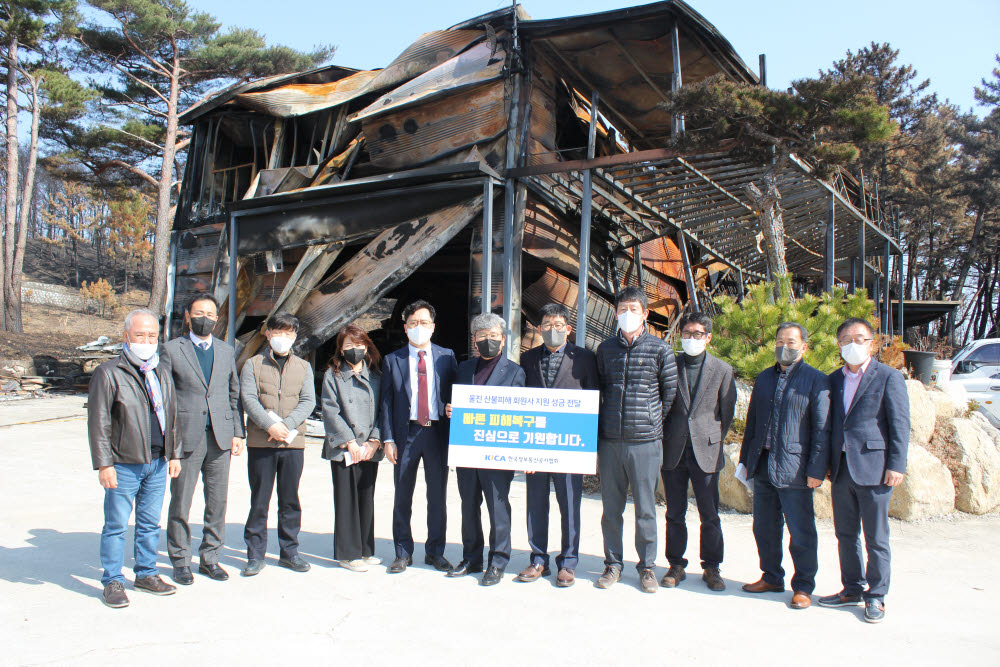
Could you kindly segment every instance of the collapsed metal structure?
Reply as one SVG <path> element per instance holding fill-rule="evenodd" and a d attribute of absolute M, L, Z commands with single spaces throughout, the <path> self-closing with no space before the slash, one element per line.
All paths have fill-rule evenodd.
<path fill-rule="evenodd" d="M 279 309 L 296 313 L 302 322 L 297 353 L 320 353 L 334 334 L 385 297 L 398 304 L 374 340 L 388 346 L 401 337 L 400 310 L 410 299 L 426 298 L 439 308 L 437 341 L 461 351 L 468 349 L 468 316 L 488 309 L 505 315 L 512 356 L 537 343 L 538 309 L 555 300 L 575 310 L 577 342 L 591 347 L 614 332 L 612 295 L 624 285 L 641 286 L 650 297 L 650 328 L 663 336 L 682 309 L 710 308 L 714 294 L 742 295 L 744 284 L 767 278 L 756 214 L 742 191 L 763 169 L 731 156 L 723 147 L 710 154 L 686 155 L 665 147 L 685 126 L 661 108 L 671 89 L 718 74 L 757 86 L 762 84 L 713 26 L 684 2 L 674 0 L 587 16 L 534 21 L 518 6 L 481 16 L 444 30 L 424 34 L 384 69 L 364 72 L 334 65 L 233 87 L 189 109 L 180 120 L 194 127 L 174 226 L 167 331 L 178 334 L 184 305 L 192 293 L 211 290 L 224 305 L 216 333 L 242 344 L 241 361 L 260 349 L 262 320 Z M 828 182 L 812 176 L 810 166 L 794 158 L 784 175 L 783 201 L 788 266 L 801 289 L 867 286 L 880 305 L 884 329 L 902 322 L 902 303 L 890 313 L 890 262 L 902 273 L 897 223 L 847 172 Z"/>

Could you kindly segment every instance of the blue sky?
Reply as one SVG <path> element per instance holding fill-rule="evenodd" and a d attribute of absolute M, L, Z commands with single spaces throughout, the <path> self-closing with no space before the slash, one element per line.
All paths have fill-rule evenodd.
<path fill-rule="evenodd" d="M 730 0 L 688 0 L 689 4 L 714 24 L 755 72 L 758 53 L 767 53 L 769 86 L 781 89 L 796 77 L 811 76 L 845 54 L 875 41 L 886 41 L 900 51 L 900 61 L 914 65 L 920 78 L 931 78 L 931 89 L 967 111 L 975 105 L 972 88 L 996 66 L 994 55 L 1000 51 L 1000 0 L 951 0 L 942 3 L 925 0 L 843 0 L 833 3 L 810 0 L 768 0 L 753 2 Z M 334 63 L 364 69 L 384 67 L 421 33 L 444 28 L 477 15 L 509 5 L 499 0 L 431 0 L 427 2 L 403 2 L 399 0 L 328 0 L 188 0 L 192 6 L 215 15 L 225 25 L 252 27 L 266 35 L 270 43 L 281 43 L 301 49 L 324 43 L 338 46 Z M 523 0 L 522 4 L 532 18 L 539 19 L 590 13 L 643 4 L 640 0 L 562 0 Z"/>

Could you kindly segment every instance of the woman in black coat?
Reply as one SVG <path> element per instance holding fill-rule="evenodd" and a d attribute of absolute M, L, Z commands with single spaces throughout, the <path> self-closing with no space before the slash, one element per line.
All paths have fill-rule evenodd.
<path fill-rule="evenodd" d="M 321 401 L 321 408 L 326 434 L 322 456 L 331 462 L 335 506 L 334 557 L 341 566 L 353 571 L 364 571 L 382 561 L 374 555 L 374 491 L 378 469 L 383 453 L 378 426 L 378 416 L 380 392 L 380 354 L 365 331 L 351 323 L 336 336 L 334 353 L 324 377 Z"/>

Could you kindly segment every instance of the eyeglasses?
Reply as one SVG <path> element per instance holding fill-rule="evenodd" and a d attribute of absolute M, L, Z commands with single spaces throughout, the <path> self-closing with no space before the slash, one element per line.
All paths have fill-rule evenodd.
<path fill-rule="evenodd" d="M 700 331 L 692 332 L 685 331 L 681 333 L 681 339 L 688 339 L 701 340 L 705 338 L 708 334 Z"/>
<path fill-rule="evenodd" d="M 432 326 L 435 323 L 431 320 L 408 320 L 405 324 L 409 327 L 415 327 L 419 326 L 428 327 Z"/>
<path fill-rule="evenodd" d="M 540 331 L 551 331 L 549 330 L 561 331 L 565 330 L 568 326 L 565 324 L 555 324 L 548 323 L 540 325 Z"/>
<path fill-rule="evenodd" d="M 852 338 L 843 337 L 838 339 L 838 343 L 843 346 L 853 343 L 860 345 L 864 345 L 864 344 L 873 340 L 872 338 L 867 338 L 861 335 L 859 335 Z"/>

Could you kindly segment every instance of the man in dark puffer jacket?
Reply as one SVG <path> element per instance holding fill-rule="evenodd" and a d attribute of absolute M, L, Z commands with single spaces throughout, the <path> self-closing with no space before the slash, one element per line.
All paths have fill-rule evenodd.
<path fill-rule="evenodd" d="M 628 491 L 631 484 L 635 508 L 636 542 L 640 588 L 650 594 L 659 588 L 653 568 L 657 549 L 657 530 L 654 498 L 658 472 L 662 462 L 663 417 L 669 412 L 676 393 L 677 375 L 674 354 L 666 343 L 646 331 L 645 321 L 648 316 L 648 301 L 644 291 L 630 286 L 616 295 L 616 308 L 620 333 L 600 344 L 596 352 L 601 394 L 598 449 L 603 505 L 602 527 L 605 549 L 605 570 L 596 585 L 601 588 L 609 588 L 620 579 L 623 565 L 623 517 Z"/>

